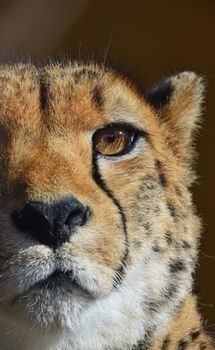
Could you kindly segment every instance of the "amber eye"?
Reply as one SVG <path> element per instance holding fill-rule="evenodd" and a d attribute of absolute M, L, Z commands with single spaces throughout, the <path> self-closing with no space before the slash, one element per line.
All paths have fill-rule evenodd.
<path fill-rule="evenodd" d="M 97 131 L 94 136 L 94 146 L 97 152 L 103 155 L 109 156 L 113 156 L 125 154 L 125 153 L 130 152 L 129 151 L 133 145 L 136 139 L 136 132 L 127 128 L 125 128 L 121 126 L 111 126 L 113 127 L 108 127 Z"/>

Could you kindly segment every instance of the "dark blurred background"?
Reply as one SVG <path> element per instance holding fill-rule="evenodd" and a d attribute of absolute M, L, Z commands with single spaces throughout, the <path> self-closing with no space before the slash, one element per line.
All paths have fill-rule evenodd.
<path fill-rule="evenodd" d="M 207 76 L 208 82 L 208 89 L 204 124 L 199 141 L 198 151 L 199 155 L 197 166 L 199 177 L 198 183 L 193 187 L 195 201 L 204 224 L 199 266 L 196 286 L 200 293 L 200 306 L 209 325 L 209 330 L 215 329 L 215 257 L 215 225 L 214 200 L 215 195 L 214 186 L 215 164 L 214 158 L 215 148 L 215 11 L 215 0 L 161 0 L 32 0 L 0 0 L 0 57 L 10 57 L 18 55 L 29 56 L 38 61 L 64 54 L 68 56 L 85 57 L 89 52 L 89 57 L 98 57 L 103 60 L 118 62 L 132 72 L 134 78 L 142 82 L 143 86 L 149 86 L 159 80 L 162 76 L 187 69 L 197 71 Z"/>

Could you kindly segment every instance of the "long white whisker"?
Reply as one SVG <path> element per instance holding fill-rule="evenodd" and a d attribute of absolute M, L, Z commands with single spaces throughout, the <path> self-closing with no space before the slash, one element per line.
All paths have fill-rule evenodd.
<path fill-rule="evenodd" d="M 105 50 L 103 62 L 103 66 L 105 66 L 107 59 L 109 53 L 113 38 L 113 36 L 115 29 L 115 24 L 114 24 L 111 31 L 108 42 L 107 46 Z"/>

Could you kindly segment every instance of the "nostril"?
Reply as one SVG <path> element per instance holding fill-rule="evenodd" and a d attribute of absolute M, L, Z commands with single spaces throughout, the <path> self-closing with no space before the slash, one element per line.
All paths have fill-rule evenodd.
<path fill-rule="evenodd" d="M 90 212 L 88 207 L 83 207 L 81 208 L 77 208 L 70 212 L 65 222 L 65 225 L 69 227 L 77 226 L 81 226 L 85 225 L 88 220 L 90 216 Z"/>
<path fill-rule="evenodd" d="M 68 216 L 65 222 L 65 225 L 71 227 L 69 226 L 79 225 L 77 226 L 81 225 L 82 221 L 82 211 L 81 209 L 77 209 L 73 211 L 68 215 Z"/>

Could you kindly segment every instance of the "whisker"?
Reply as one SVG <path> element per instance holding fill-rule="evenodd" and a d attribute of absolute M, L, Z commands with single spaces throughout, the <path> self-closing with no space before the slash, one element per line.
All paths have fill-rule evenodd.
<path fill-rule="evenodd" d="M 108 41 L 107 46 L 104 52 L 103 66 L 105 66 L 107 59 L 109 53 L 113 38 L 113 36 L 115 29 L 115 23 L 112 28 L 111 33 L 110 33 Z"/>

